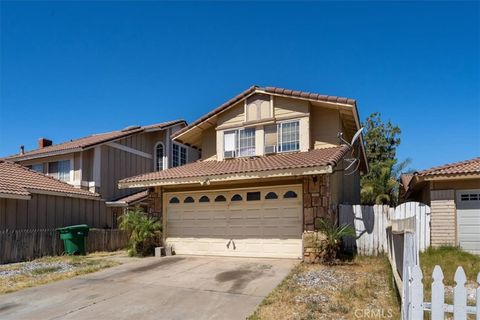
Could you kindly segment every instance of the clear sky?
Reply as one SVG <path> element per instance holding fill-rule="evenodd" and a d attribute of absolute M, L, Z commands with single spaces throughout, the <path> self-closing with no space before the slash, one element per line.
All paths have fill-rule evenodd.
<path fill-rule="evenodd" d="M 190 122 L 252 85 L 277 86 L 357 99 L 361 118 L 377 111 L 402 128 L 402 143 L 398 155 L 400 159 L 411 158 L 413 168 L 417 169 L 480 156 L 480 2 L 329 2 L 281 3 L 196 2 L 192 3 L 130 2 L 75 2 L 65 1 L 43 2 L 3 2 L 1 6 L 0 135 L 0 156 L 17 153 L 22 143 L 28 149 L 34 148 L 38 137 L 48 137 L 57 142 L 137 124 L 149 124 L 183 117 Z"/>

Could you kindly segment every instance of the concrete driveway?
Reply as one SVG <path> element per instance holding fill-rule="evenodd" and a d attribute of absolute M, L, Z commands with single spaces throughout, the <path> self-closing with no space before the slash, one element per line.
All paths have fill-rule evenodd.
<path fill-rule="evenodd" d="M 298 261 L 292 260 L 190 256 L 175 256 L 160 258 L 147 258 L 95 273 L 24 290 L 14 293 L 0 296 L 0 319 L 163 319 L 244 319 L 254 311 L 256 307 L 270 291 L 276 287 Z"/>

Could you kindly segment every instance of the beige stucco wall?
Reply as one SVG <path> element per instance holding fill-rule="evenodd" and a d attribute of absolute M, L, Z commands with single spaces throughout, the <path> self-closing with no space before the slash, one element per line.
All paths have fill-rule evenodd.
<path fill-rule="evenodd" d="M 456 217 L 455 194 L 455 190 L 432 190 L 430 194 L 431 198 L 431 240 L 432 246 L 449 245 L 456 245 Z"/>
<path fill-rule="evenodd" d="M 245 121 L 244 106 L 244 102 L 242 101 L 232 107 L 228 110 L 224 112 L 219 115 L 217 125 L 220 126 L 230 126 L 228 127 L 237 126 L 242 126 L 244 121 Z"/>
<path fill-rule="evenodd" d="M 288 117 L 300 117 L 309 114 L 309 102 L 307 101 L 300 100 L 281 97 L 274 97 L 274 116 L 276 119 L 280 119 Z"/>
<path fill-rule="evenodd" d="M 212 127 L 208 129 L 203 131 L 202 136 L 202 144 L 201 159 L 204 160 L 216 160 L 217 146 L 217 132 L 214 130 L 216 129 Z M 223 140 L 222 143 L 223 145 Z"/>
<path fill-rule="evenodd" d="M 311 124 L 310 128 L 311 132 L 311 146 L 316 149 L 338 145 L 339 141 L 337 136 L 338 132 L 342 131 L 341 126 L 340 116 L 338 110 L 331 109 L 318 107 L 317 106 L 311 108 L 310 114 Z"/>

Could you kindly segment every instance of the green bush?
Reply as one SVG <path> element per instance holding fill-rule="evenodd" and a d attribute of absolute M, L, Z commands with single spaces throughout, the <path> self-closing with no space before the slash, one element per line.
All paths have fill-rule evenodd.
<path fill-rule="evenodd" d="M 137 208 L 138 209 L 128 210 L 126 213 L 119 217 L 119 226 L 121 230 L 126 230 L 129 236 L 128 252 L 130 256 L 144 256 L 153 255 L 155 247 L 160 245 L 160 241 L 162 226 L 161 222 L 157 219 L 146 215 L 142 210 Z"/>

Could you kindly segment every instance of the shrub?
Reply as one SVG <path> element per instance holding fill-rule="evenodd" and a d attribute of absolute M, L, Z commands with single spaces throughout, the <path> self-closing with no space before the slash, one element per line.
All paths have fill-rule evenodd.
<path fill-rule="evenodd" d="M 147 216 L 142 210 L 137 208 L 133 210 L 129 210 L 118 219 L 120 220 L 119 229 L 127 231 L 129 237 L 128 250 L 129 256 L 142 256 L 153 255 L 155 246 L 160 245 L 160 237 L 162 226 L 159 220 L 155 218 Z"/>
<path fill-rule="evenodd" d="M 322 253 L 322 261 L 327 264 L 333 264 L 337 258 L 339 252 L 340 252 L 342 237 L 349 236 L 356 237 L 355 229 L 349 226 L 338 226 L 328 219 L 321 219 L 316 221 L 316 227 L 323 235 L 322 241 L 316 243 L 319 245 L 318 251 Z"/>

